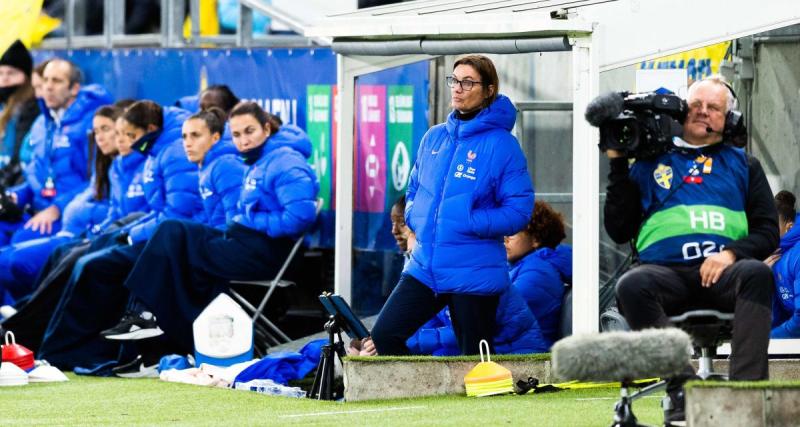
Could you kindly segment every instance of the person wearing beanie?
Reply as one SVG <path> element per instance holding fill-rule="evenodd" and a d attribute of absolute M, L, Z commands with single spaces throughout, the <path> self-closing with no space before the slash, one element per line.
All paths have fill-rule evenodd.
<path fill-rule="evenodd" d="M 31 75 L 33 67 L 32 57 L 22 42 L 15 40 L 0 57 L 0 185 L 4 188 L 22 183 L 23 178 L 20 153 L 24 141 L 28 138 L 31 127 L 40 112 L 31 82 Z"/>

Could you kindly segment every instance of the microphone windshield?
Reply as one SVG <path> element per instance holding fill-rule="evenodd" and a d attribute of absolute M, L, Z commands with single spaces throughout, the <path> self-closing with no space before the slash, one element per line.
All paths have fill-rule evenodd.
<path fill-rule="evenodd" d="M 598 127 L 608 120 L 617 117 L 623 111 L 624 103 L 623 96 L 617 92 L 608 92 L 597 97 L 588 104 L 585 113 L 585 119 L 593 126 Z"/>
<path fill-rule="evenodd" d="M 554 374 L 557 378 L 567 381 L 575 380 L 582 381 L 615 382 L 657 377 L 662 378 L 671 377 L 682 373 L 689 364 L 691 352 L 691 340 L 687 333 L 677 328 L 651 329 L 634 332 L 611 332 L 596 334 L 575 335 L 560 340 L 553 346 L 551 357 Z"/>

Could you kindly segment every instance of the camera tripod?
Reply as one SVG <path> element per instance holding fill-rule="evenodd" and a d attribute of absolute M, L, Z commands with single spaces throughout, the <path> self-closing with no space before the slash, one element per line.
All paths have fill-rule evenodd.
<path fill-rule="evenodd" d="M 334 374 L 334 367 L 337 356 L 340 362 L 345 355 L 344 344 L 342 340 L 342 329 L 338 316 L 331 315 L 323 328 L 328 332 L 329 342 L 321 348 L 321 357 L 317 369 L 309 398 L 320 400 L 334 400 L 333 392 Z M 335 336 L 338 336 L 338 340 L 335 340 Z"/>

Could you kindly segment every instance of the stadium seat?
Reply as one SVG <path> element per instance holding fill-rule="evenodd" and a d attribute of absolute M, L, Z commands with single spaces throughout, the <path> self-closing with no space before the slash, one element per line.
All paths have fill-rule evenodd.
<path fill-rule="evenodd" d="M 270 298 L 276 289 L 289 287 L 294 285 L 294 282 L 282 280 L 283 276 L 297 253 L 305 237 L 305 233 L 297 238 L 289 254 L 275 277 L 271 279 L 247 281 L 230 281 L 230 285 L 242 285 L 262 288 L 265 292 L 257 307 L 252 304 L 238 292 L 231 287 L 229 288 L 228 293 L 247 311 L 252 314 L 252 319 L 255 336 L 261 335 L 267 340 L 271 341 L 272 345 L 279 345 L 291 341 L 291 338 L 287 335 L 271 320 L 264 313 L 265 308 Z M 323 199 L 318 199 L 316 203 L 316 215 L 319 216 L 323 203 Z"/>

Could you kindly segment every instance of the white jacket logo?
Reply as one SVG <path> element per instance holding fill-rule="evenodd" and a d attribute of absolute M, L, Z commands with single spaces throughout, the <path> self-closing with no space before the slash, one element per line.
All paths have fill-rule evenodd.
<path fill-rule="evenodd" d="M 211 189 L 203 187 L 201 187 L 200 190 L 200 194 L 203 199 L 206 199 L 214 194 L 214 193 Z"/>
<path fill-rule="evenodd" d="M 151 170 L 146 170 L 143 177 L 143 183 L 149 183 L 154 181 L 154 172 Z"/>
<path fill-rule="evenodd" d="M 68 148 L 71 146 L 69 138 L 65 135 L 59 135 L 54 138 L 53 148 Z"/>
<path fill-rule="evenodd" d="M 127 198 L 133 198 L 143 196 L 144 194 L 143 188 L 141 184 L 130 184 L 127 190 L 126 195 Z"/>
<path fill-rule="evenodd" d="M 248 178 L 245 183 L 245 189 L 248 190 L 253 190 L 257 188 L 257 180 L 254 178 Z"/>

